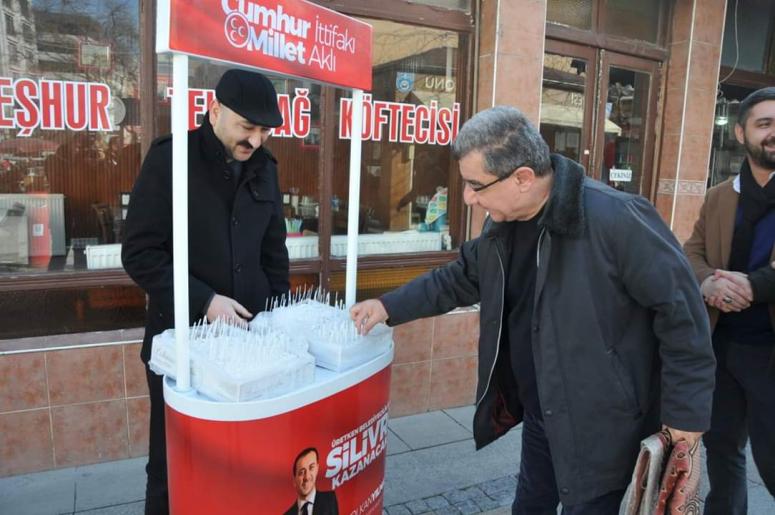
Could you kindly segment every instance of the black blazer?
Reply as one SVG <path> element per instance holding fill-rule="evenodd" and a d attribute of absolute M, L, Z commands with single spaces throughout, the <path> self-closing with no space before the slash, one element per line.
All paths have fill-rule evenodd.
<path fill-rule="evenodd" d="M 338 515 L 338 504 L 335 492 L 333 491 L 316 491 L 315 501 L 313 505 L 312 515 Z M 284 515 L 298 515 L 298 511 L 299 509 L 295 499 L 290 508 L 286 511 Z"/>
<path fill-rule="evenodd" d="M 238 186 L 226 162 L 225 150 L 205 115 L 201 128 L 188 132 L 189 294 L 190 324 L 202 317 L 214 293 L 235 299 L 253 314 L 264 310 L 267 298 L 288 293 L 289 260 L 285 242 L 286 233 L 275 158 L 262 147 L 244 165 Z M 132 192 L 125 225 L 125 237 L 122 249 L 122 262 L 127 273 L 148 295 L 147 322 L 141 357 L 148 362 L 153 336 L 174 325 L 172 241 L 172 136 L 156 139 L 149 150 Z"/>

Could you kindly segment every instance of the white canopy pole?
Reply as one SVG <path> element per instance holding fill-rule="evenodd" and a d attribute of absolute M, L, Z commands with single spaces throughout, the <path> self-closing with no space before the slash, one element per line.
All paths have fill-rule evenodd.
<path fill-rule="evenodd" d="M 361 158 L 362 140 L 363 105 L 363 91 L 359 89 L 354 89 L 352 95 L 351 149 L 350 154 L 348 210 L 347 254 L 346 267 L 346 292 L 345 301 L 348 308 L 355 303 L 357 281 L 358 235 L 360 200 Z"/>
<path fill-rule="evenodd" d="M 173 140 L 172 157 L 172 200 L 174 307 L 177 364 L 176 390 L 185 391 L 190 389 L 189 323 L 188 242 L 188 85 L 188 55 L 173 54 L 173 90 L 171 110 L 171 120 Z"/>

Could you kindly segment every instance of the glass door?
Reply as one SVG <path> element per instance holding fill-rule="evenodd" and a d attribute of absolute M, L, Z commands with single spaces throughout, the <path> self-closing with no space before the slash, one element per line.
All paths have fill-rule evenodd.
<path fill-rule="evenodd" d="M 650 197 L 652 193 L 652 174 L 654 146 L 654 134 L 659 66 L 656 62 L 600 50 L 601 56 L 600 92 L 597 116 L 596 139 L 591 176 L 619 190 Z"/>
<path fill-rule="evenodd" d="M 559 153 L 582 164 L 590 176 L 620 190 L 642 195 L 648 198 L 653 198 L 653 166 L 657 96 L 661 63 L 573 43 L 547 40 L 544 60 L 540 123 L 540 131 L 553 153 Z"/>
<path fill-rule="evenodd" d="M 589 171 L 593 136 L 594 100 L 597 62 L 594 48 L 562 42 L 547 40 L 544 61 L 540 124 L 540 131 L 552 152 L 561 154 L 580 163 Z"/>

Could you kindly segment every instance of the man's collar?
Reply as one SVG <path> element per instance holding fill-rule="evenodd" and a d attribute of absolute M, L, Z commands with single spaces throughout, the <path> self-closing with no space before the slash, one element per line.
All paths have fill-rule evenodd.
<path fill-rule="evenodd" d="M 309 502 L 313 504 L 314 505 L 316 494 L 316 489 L 312 488 L 314 489 L 303 499 L 297 499 L 297 506 L 298 510 L 302 510 L 301 509 L 305 503 Z"/>
<path fill-rule="evenodd" d="M 202 141 L 204 146 L 203 153 L 205 159 L 216 159 L 217 161 L 226 162 L 228 158 L 224 145 L 215 134 L 214 129 L 209 120 L 209 110 L 203 117 L 200 129 L 204 136 Z"/>
<path fill-rule="evenodd" d="M 740 174 L 739 174 L 737 175 L 736 175 L 733 181 L 733 188 L 735 192 L 739 194 L 741 190 L 740 179 Z M 769 175 L 768 182 L 775 176 L 775 171 Z"/>

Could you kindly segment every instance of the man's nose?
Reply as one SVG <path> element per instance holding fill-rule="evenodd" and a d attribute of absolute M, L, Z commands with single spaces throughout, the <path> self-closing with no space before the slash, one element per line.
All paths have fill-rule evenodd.
<path fill-rule="evenodd" d="M 248 139 L 249 142 L 254 149 L 256 149 L 260 148 L 263 143 L 263 139 L 261 134 L 252 134 Z"/>

